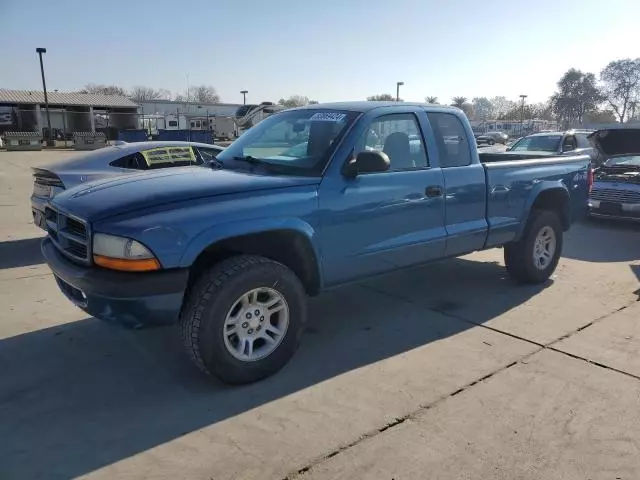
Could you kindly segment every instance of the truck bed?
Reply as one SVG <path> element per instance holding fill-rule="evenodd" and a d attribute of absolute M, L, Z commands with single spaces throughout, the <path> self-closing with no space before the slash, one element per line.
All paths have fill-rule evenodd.
<path fill-rule="evenodd" d="M 538 192 L 553 191 L 560 195 L 552 201 L 561 201 L 563 192 L 568 195 L 567 212 L 567 220 L 571 222 L 586 212 L 588 189 L 586 180 L 590 159 L 588 155 L 564 156 L 535 156 L 516 154 L 481 154 L 480 159 L 484 167 L 487 192 L 487 213 L 488 233 L 485 248 L 504 244 L 517 238 L 524 226 L 522 220 L 531 207 L 531 202 L 538 197 Z"/>

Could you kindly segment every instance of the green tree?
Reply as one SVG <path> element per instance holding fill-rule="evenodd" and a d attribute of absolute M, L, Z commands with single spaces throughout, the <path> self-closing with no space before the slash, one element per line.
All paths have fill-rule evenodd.
<path fill-rule="evenodd" d="M 472 103 L 474 114 L 474 120 L 480 120 L 485 121 L 495 118 L 494 107 L 492 103 L 488 98 L 484 97 L 476 97 L 472 99 Z"/>
<path fill-rule="evenodd" d="M 428 96 L 426 97 L 425 98 L 425 102 L 431 104 L 438 104 L 438 97 L 434 96 Z"/>
<path fill-rule="evenodd" d="M 463 105 L 467 102 L 467 98 L 462 96 L 458 96 L 460 97 L 453 97 L 451 105 L 456 107 L 462 109 Z"/>
<path fill-rule="evenodd" d="M 596 79 L 594 74 L 585 72 L 572 68 L 565 72 L 557 84 L 559 90 L 553 94 L 550 99 L 551 107 L 553 112 L 558 118 L 567 122 L 575 122 L 582 123 L 584 118 L 585 114 L 596 110 L 598 105 L 602 100 L 602 96 L 596 84 Z"/>
<path fill-rule="evenodd" d="M 291 108 L 303 106 L 308 105 L 310 102 L 309 98 L 305 96 L 293 95 L 287 99 L 281 98 L 278 102 L 278 104 L 283 106 L 287 108 Z"/>
<path fill-rule="evenodd" d="M 602 123 L 612 123 L 616 122 L 616 117 L 613 111 L 614 110 L 606 109 L 591 111 L 585 114 L 584 121 L 587 123 L 595 124 Z"/>
<path fill-rule="evenodd" d="M 369 101 L 394 101 L 397 99 L 393 95 L 386 93 L 383 94 L 379 94 L 367 97 L 368 102 Z"/>
<path fill-rule="evenodd" d="M 615 113 L 621 123 L 630 117 L 629 115 L 632 105 L 640 99 L 640 58 L 634 59 L 624 59 L 610 62 L 600 73 L 600 78 L 603 85 L 603 93 L 605 98 Z"/>
<path fill-rule="evenodd" d="M 468 118 L 473 118 L 473 106 L 467 102 L 467 97 L 453 97 L 451 106 L 459 108 L 463 111 Z"/>

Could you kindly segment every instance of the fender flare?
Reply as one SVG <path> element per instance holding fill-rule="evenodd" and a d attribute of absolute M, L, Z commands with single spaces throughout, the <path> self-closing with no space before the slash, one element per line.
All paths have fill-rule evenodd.
<path fill-rule="evenodd" d="M 320 259 L 320 253 L 316 247 L 315 230 L 311 225 L 298 218 L 277 218 L 259 219 L 248 221 L 229 222 L 213 226 L 203 231 L 191 240 L 184 251 L 180 261 L 180 266 L 184 268 L 190 268 L 204 251 L 217 243 L 248 235 L 288 231 L 298 236 L 303 242 L 300 263 L 295 262 L 289 265 L 294 271 L 300 275 L 309 293 L 315 294 L 322 288 L 323 277 Z"/>
<path fill-rule="evenodd" d="M 521 237 L 523 233 L 534 205 L 540 196 L 548 192 L 553 192 L 562 195 L 566 200 L 564 207 L 565 211 L 560 212 L 566 217 L 567 221 L 570 213 L 568 210 L 570 207 L 570 196 L 568 188 L 562 180 L 553 181 L 551 180 L 545 180 L 534 184 L 530 194 L 522 212 L 521 221 L 518 228 L 514 241 L 518 241 Z M 563 220 L 563 226 L 565 223 L 564 218 Z M 556 210 L 560 210 L 560 207 Z"/>

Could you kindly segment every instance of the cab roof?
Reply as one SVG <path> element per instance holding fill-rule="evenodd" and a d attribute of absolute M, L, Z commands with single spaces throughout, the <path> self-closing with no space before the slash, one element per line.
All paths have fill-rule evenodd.
<path fill-rule="evenodd" d="M 440 110 L 461 111 L 458 108 L 449 106 L 431 104 L 414 102 L 377 101 L 376 101 L 352 101 L 348 102 L 336 102 L 316 104 L 312 104 L 296 108 L 299 109 L 327 109 L 351 111 L 362 113 L 364 113 L 377 108 L 395 106 L 414 107 L 418 107 L 429 110 Z"/>

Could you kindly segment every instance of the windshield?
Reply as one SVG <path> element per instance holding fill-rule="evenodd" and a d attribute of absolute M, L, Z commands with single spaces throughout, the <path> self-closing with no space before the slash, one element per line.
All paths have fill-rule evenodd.
<path fill-rule="evenodd" d="M 640 167 L 640 156 L 619 156 L 621 157 L 610 158 L 605 162 L 605 166 L 609 167 L 618 166 L 629 166 Z"/>
<path fill-rule="evenodd" d="M 562 139 L 562 135 L 544 135 L 542 136 L 536 136 L 524 137 L 512 146 L 511 151 L 533 151 L 556 152 L 560 151 L 560 144 Z"/>
<path fill-rule="evenodd" d="M 227 168 L 253 168 L 257 165 L 262 165 L 275 173 L 316 176 L 320 175 L 332 154 L 348 128 L 359 114 L 355 112 L 320 109 L 302 109 L 285 111 L 272 115 L 251 128 L 216 157 Z M 251 161 L 245 163 L 243 159 Z"/>

